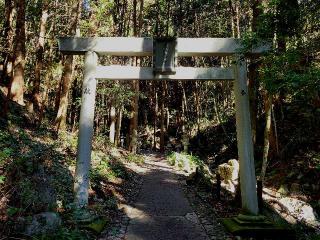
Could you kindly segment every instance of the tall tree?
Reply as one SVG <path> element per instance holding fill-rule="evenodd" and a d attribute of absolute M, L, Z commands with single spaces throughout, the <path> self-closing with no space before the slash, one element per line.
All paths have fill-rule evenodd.
<path fill-rule="evenodd" d="M 3 70 L 1 78 L 6 84 L 7 86 L 10 81 L 11 76 L 12 78 L 13 66 L 13 57 L 12 55 L 13 51 L 14 29 L 14 23 L 15 9 L 15 5 L 13 0 L 5 0 L 5 5 L 4 24 L 2 34 L 4 41 L 4 50 L 2 54 L 3 61 L 2 66 L 3 64 Z"/>
<path fill-rule="evenodd" d="M 248 67 L 249 84 L 248 85 L 249 96 L 250 106 L 251 121 L 252 129 L 253 141 L 254 145 L 256 143 L 257 121 L 257 101 L 258 79 L 258 70 L 259 66 L 257 57 L 251 56 L 250 63 Z M 258 26 L 259 28 L 259 18 L 263 13 L 261 4 L 262 0 L 251 0 L 251 8 L 252 12 L 251 27 L 253 33 L 257 33 L 259 31 Z"/>
<path fill-rule="evenodd" d="M 21 105 L 24 105 L 24 82 L 25 64 L 26 50 L 25 45 L 26 39 L 25 26 L 26 4 L 25 0 L 16 0 L 15 3 L 17 13 L 16 28 L 14 41 L 13 60 L 14 58 L 13 65 L 13 76 L 9 88 L 9 93 L 8 91 L 9 98 Z"/>
<path fill-rule="evenodd" d="M 299 5 L 297 0 L 292 1 L 288 0 L 281 0 L 276 2 L 275 9 L 275 21 L 276 29 L 275 27 L 274 37 L 276 40 L 277 45 L 275 47 L 278 55 L 286 56 L 287 45 L 287 41 L 288 37 L 295 36 L 297 32 L 299 15 Z M 269 152 L 270 149 L 275 149 L 277 146 L 269 146 L 276 141 L 271 141 L 272 135 L 272 123 L 271 119 L 272 115 L 273 99 L 272 95 L 275 87 L 272 87 L 272 83 L 266 83 L 266 90 L 264 98 L 265 114 L 265 121 L 266 121 L 264 133 L 263 159 L 261 172 L 260 176 L 260 180 L 263 181 L 265 176 L 267 167 Z M 284 91 L 280 87 L 279 92 L 279 97 L 281 105 L 285 96 Z"/>
<path fill-rule="evenodd" d="M 4 38 L 3 47 L 3 52 L 2 54 L 3 62 L 1 63 L 2 67 L 2 76 L 0 76 L 0 80 L 2 81 L 4 86 L 8 86 L 7 91 L 8 93 L 9 91 L 9 87 L 12 80 L 13 74 L 13 51 L 14 29 L 14 25 L 15 5 L 13 0 L 5 0 L 5 16 L 2 34 L 3 40 Z M 5 118 L 7 118 L 8 106 L 8 99 L 6 98 L 2 104 L 0 104 L 3 108 L 0 112 L 0 117 Z M 7 93 L 7 94 L 9 98 L 9 94 Z"/>
<path fill-rule="evenodd" d="M 64 68 L 61 79 L 61 86 L 59 98 L 59 107 L 55 121 L 55 128 L 58 133 L 61 130 L 65 130 L 67 126 L 66 123 L 67 115 L 67 111 L 69 99 L 69 92 L 72 80 L 73 64 L 73 55 L 69 55 L 64 58 Z M 80 17 L 81 9 L 81 0 L 74 0 L 71 2 L 72 4 L 71 19 L 70 24 L 70 28 L 68 34 L 70 36 L 74 36 L 76 33 Z"/>
<path fill-rule="evenodd" d="M 45 42 L 45 38 L 48 15 L 49 5 L 49 1 L 47 0 L 43 0 L 42 3 L 41 10 L 42 12 L 40 22 L 39 33 L 37 45 L 36 56 L 35 74 L 33 83 L 32 98 L 33 103 L 37 110 L 40 110 L 42 104 L 40 88 L 41 80 L 41 72 L 43 68 L 43 59 Z"/>
<path fill-rule="evenodd" d="M 133 86 L 134 94 L 132 102 L 132 110 L 130 124 L 130 130 L 131 138 L 130 142 L 129 149 L 131 152 L 136 153 L 137 149 L 138 141 L 138 123 L 139 103 L 139 80 L 134 80 L 133 82 Z M 136 36 L 138 35 L 138 31 L 141 30 L 141 26 L 137 26 L 143 23 L 141 21 L 138 22 L 137 13 L 137 0 L 133 0 L 133 35 Z M 140 63 L 140 59 L 138 59 L 134 58 L 134 63 L 137 67 Z M 141 7 L 142 6 L 143 8 L 143 3 L 141 5 L 140 3 L 140 17 L 143 13 L 143 9 Z"/>

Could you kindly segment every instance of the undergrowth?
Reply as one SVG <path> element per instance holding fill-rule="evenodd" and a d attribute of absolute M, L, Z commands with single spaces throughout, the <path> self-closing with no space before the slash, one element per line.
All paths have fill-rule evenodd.
<path fill-rule="evenodd" d="M 32 237 L 36 239 L 90 239 L 94 234 L 87 230 L 79 229 L 72 219 L 73 201 L 73 177 L 75 172 L 77 140 L 77 135 L 67 132 L 62 132 L 57 139 L 54 132 L 48 127 L 43 127 L 37 130 L 25 128 L 14 123 L 4 128 L 0 128 L 0 235 L 4 237 L 15 237 L 25 233 L 21 225 L 30 223 L 34 215 L 44 212 L 55 212 L 59 214 L 63 222 L 62 227 L 55 232 Z M 120 152 L 109 143 L 104 136 L 94 137 L 92 156 L 92 168 L 90 172 L 91 182 L 90 204 L 89 209 L 97 216 L 103 215 L 107 220 L 109 212 L 117 209 L 117 198 L 110 192 L 102 193 L 104 200 L 97 192 L 97 190 L 105 191 L 102 185 L 114 179 L 120 179 L 127 181 L 131 179 L 132 175 L 126 168 L 124 162 L 130 162 L 143 163 L 143 156 L 129 154 L 124 151 Z"/>
<path fill-rule="evenodd" d="M 197 167 L 201 167 L 203 164 L 202 160 L 197 156 L 195 155 L 189 154 L 184 152 L 180 153 L 176 152 L 170 152 L 166 157 L 167 160 L 170 166 L 176 166 L 180 169 L 182 169 L 186 167 L 191 167 L 189 168 L 194 169 Z"/>

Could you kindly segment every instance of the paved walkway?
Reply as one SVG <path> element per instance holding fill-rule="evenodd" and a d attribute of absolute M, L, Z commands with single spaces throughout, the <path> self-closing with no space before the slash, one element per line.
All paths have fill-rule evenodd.
<path fill-rule="evenodd" d="M 141 191 L 135 203 L 130 207 L 126 207 L 126 213 L 129 218 L 129 224 L 125 236 L 126 240 L 201 240 L 205 240 L 209 239 L 204 229 L 200 223 L 197 216 L 193 211 L 178 181 L 178 176 L 172 168 L 167 165 L 164 157 L 148 156 L 145 165 L 144 179 Z"/>

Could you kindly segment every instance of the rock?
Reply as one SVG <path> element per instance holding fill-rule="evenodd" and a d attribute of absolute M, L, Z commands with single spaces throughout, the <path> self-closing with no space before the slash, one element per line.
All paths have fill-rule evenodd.
<path fill-rule="evenodd" d="M 308 222 L 312 221 L 316 221 L 317 219 L 316 215 L 313 209 L 310 205 L 306 204 L 305 205 L 304 204 L 300 210 L 300 217 Z"/>
<path fill-rule="evenodd" d="M 227 162 L 229 163 L 225 163 L 218 166 L 218 172 L 223 180 L 226 182 L 227 182 L 230 180 L 237 180 L 239 175 L 239 164 L 237 160 L 233 159 L 232 159 Z"/>
<path fill-rule="evenodd" d="M 57 213 L 51 212 L 45 212 L 33 216 L 32 219 L 31 223 L 27 225 L 25 232 L 25 234 L 30 235 L 35 235 L 40 234 L 49 233 L 54 231 L 61 226 L 61 219 Z"/>
<path fill-rule="evenodd" d="M 193 223 L 198 224 L 199 224 L 199 221 L 197 215 L 193 212 L 191 213 L 187 213 L 185 217 L 186 217 L 186 219 Z"/>
<path fill-rule="evenodd" d="M 232 159 L 228 161 L 228 164 L 232 166 L 233 168 L 231 179 L 232 180 L 237 180 L 239 176 L 239 164 L 237 160 L 236 159 Z"/>
<path fill-rule="evenodd" d="M 310 222 L 317 221 L 317 217 L 314 210 L 313 209 L 309 204 L 303 201 L 296 199 L 288 197 L 287 197 L 279 200 L 280 203 L 288 209 L 289 213 L 293 215 L 299 220 Z"/>
<path fill-rule="evenodd" d="M 225 163 L 218 166 L 218 172 L 223 180 L 223 182 L 226 186 L 225 185 L 226 189 L 227 189 L 232 192 L 235 192 L 235 185 L 234 181 L 235 181 L 238 179 L 239 175 L 239 164 L 237 160 L 236 159 L 232 159 L 227 162 L 229 163 Z"/>

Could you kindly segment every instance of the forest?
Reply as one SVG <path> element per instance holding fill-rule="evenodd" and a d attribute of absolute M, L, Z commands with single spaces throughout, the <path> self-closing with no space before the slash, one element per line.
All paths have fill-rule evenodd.
<path fill-rule="evenodd" d="M 0 0 L 0 137 L 0 239 L 216 239 L 286 239 L 281 234 L 291 239 L 320 240 L 320 0 L 314 0 L 50 0 Z M 250 191 L 258 205 L 259 215 L 247 216 L 245 204 L 247 175 L 238 176 L 245 172 L 240 157 L 240 132 L 236 98 L 234 81 L 149 79 L 145 80 L 98 80 L 96 88 L 92 135 L 86 137 L 90 152 L 86 180 L 85 203 L 79 206 L 79 172 L 87 171 L 80 166 L 81 144 L 78 140 L 81 118 L 91 114 L 82 109 L 85 92 L 84 85 L 86 55 L 66 54 L 61 51 L 61 40 L 65 37 L 83 38 L 116 37 L 128 38 L 128 47 L 134 39 L 178 39 L 185 38 L 229 39 L 239 44 L 233 55 L 176 56 L 176 68 L 183 67 L 204 69 L 231 68 L 240 62 L 245 62 L 248 96 L 248 122 L 252 137 L 246 140 L 250 146 L 244 146 L 246 152 L 252 145 L 254 186 Z M 121 55 L 99 55 L 97 63 L 104 66 L 153 67 L 155 56 Z M 250 228 L 245 233 L 232 231 L 220 220 L 229 218 L 250 222 Z M 181 215 L 188 216 L 190 212 L 194 213 L 197 222 L 176 220 L 177 210 L 183 206 L 189 210 Z M 252 49 L 265 46 L 259 54 L 252 54 Z M 252 219 L 261 225 L 251 231 Z M 143 214 L 138 218 L 134 210 L 129 213 L 127 209 L 135 209 Z M 159 216 L 173 216 L 168 220 L 158 220 Z"/>

